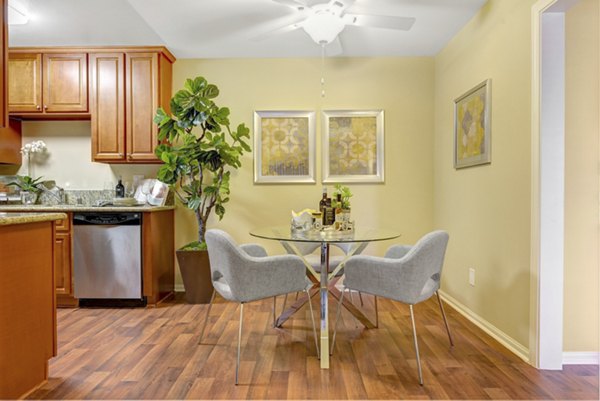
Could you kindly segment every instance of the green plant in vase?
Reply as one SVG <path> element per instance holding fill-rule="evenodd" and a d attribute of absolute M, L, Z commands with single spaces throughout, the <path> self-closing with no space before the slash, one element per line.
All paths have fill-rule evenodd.
<path fill-rule="evenodd" d="M 337 195 L 340 194 L 341 196 L 341 208 L 349 211 L 351 207 L 350 203 L 350 199 L 353 195 L 349 187 L 345 186 L 341 184 L 337 184 L 334 186 L 333 197 L 333 201 L 337 202 Z"/>
<path fill-rule="evenodd" d="M 29 176 L 25 175 L 26 176 L 17 176 L 17 180 L 6 184 L 10 186 L 15 186 L 19 188 L 21 193 L 21 199 L 23 204 L 34 204 L 37 200 L 38 196 L 42 190 L 40 186 L 41 184 L 42 176 L 35 179 Z"/>

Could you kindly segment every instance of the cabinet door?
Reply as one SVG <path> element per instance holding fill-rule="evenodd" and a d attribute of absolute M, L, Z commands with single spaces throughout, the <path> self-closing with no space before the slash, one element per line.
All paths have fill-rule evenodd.
<path fill-rule="evenodd" d="M 72 287 L 71 238 L 70 233 L 55 232 L 55 247 L 54 251 L 55 265 L 55 278 L 56 294 L 65 294 L 70 295 L 72 292 Z"/>
<path fill-rule="evenodd" d="M 8 116 L 8 58 L 8 35 L 7 20 L 8 12 L 7 10 L 8 0 L 0 0 L 0 70 L 0 128 L 7 128 L 9 123 Z"/>
<path fill-rule="evenodd" d="M 126 138 L 127 160 L 142 162 L 157 161 L 154 151 L 158 143 L 158 130 L 153 121 L 158 105 L 159 74 L 158 59 L 158 53 L 131 53 L 126 55 Z"/>
<path fill-rule="evenodd" d="M 125 90 L 125 66 L 123 53 L 100 53 L 89 55 L 90 71 L 90 98 L 92 145 L 92 157 L 94 161 L 125 161 L 125 106 L 124 102 Z"/>
<path fill-rule="evenodd" d="M 42 55 L 39 53 L 33 53 L 29 54 L 23 53 L 12 53 L 9 58 L 8 65 L 9 88 L 8 105 L 10 112 L 42 112 Z"/>
<path fill-rule="evenodd" d="M 88 104 L 87 53 L 76 53 L 66 54 L 43 54 L 43 67 L 44 73 L 43 88 L 44 112 L 51 113 L 80 112 L 88 112 Z"/>

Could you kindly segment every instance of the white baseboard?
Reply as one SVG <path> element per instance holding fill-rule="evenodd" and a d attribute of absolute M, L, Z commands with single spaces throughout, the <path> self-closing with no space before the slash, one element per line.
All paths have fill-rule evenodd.
<path fill-rule="evenodd" d="M 563 365 L 599 365 L 600 357 L 600 352 L 563 352 Z"/>
<path fill-rule="evenodd" d="M 466 318 L 500 343 L 520 358 L 529 363 L 529 352 L 528 348 L 524 346 L 514 339 L 475 313 L 466 306 L 458 301 L 454 298 L 441 290 L 439 290 L 440 296 L 454 309 Z"/>
<path fill-rule="evenodd" d="M 174 287 L 174 291 L 177 292 L 184 292 L 185 290 L 183 284 L 175 284 Z"/>

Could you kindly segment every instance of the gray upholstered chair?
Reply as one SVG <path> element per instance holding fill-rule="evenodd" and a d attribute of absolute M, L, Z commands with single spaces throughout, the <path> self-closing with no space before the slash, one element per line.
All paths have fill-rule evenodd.
<path fill-rule="evenodd" d="M 441 300 L 438 293 L 444 257 L 449 237 L 445 231 L 434 231 L 421 238 L 414 246 L 398 245 L 390 247 L 384 257 L 363 256 L 361 255 L 350 258 L 345 264 L 344 290 L 350 289 L 402 302 L 409 305 L 418 368 L 419 382 L 423 385 L 422 372 L 413 309 L 413 305 L 426 300 L 435 294 L 437 298 L 446 328 L 450 344 L 453 345 L 451 334 Z M 335 328 L 331 350 L 333 351 L 344 292 L 343 290 L 338 307 Z"/>
<path fill-rule="evenodd" d="M 272 297 L 293 292 L 306 291 L 312 287 L 312 282 L 307 278 L 305 265 L 299 256 L 293 255 L 268 256 L 265 250 L 260 245 L 250 244 L 238 246 L 232 238 L 226 232 L 216 229 L 209 229 L 205 237 L 208 249 L 211 271 L 211 278 L 214 289 L 200 336 L 201 343 L 216 291 L 227 300 L 240 303 L 240 313 L 235 380 L 237 386 L 239 369 L 243 312 L 244 303 Z M 316 330 L 312 305 L 308 302 L 310 310 L 317 355 L 319 354 Z"/>

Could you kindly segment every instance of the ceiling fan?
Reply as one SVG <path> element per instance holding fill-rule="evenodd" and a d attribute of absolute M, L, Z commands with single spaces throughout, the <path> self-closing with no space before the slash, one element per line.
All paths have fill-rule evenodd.
<path fill-rule="evenodd" d="M 274 2 L 294 8 L 298 14 L 296 21 L 261 35 L 259 39 L 263 39 L 270 36 L 302 28 L 311 38 L 314 42 L 323 46 L 334 42 L 339 42 L 338 36 L 346 26 L 350 25 L 364 27 L 380 28 L 398 30 L 410 30 L 416 18 L 407 17 L 372 15 L 348 12 L 349 8 L 354 4 L 356 0 L 331 0 L 327 2 L 310 5 L 304 0 L 273 0 Z"/>

